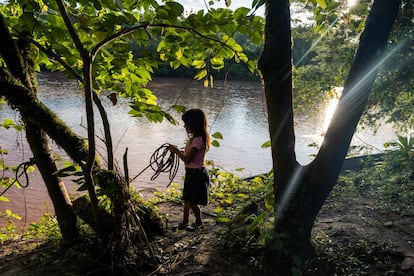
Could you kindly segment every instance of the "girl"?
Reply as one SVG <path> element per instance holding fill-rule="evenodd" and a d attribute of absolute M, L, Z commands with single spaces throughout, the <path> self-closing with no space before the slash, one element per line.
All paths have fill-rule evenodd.
<path fill-rule="evenodd" d="M 199 109 L 190 109 L 183 114 L 182 118 L 189 140 L 185 147 L 185 151 L 181 151 L 175 146 L 171 145 L 169 149 L 171 152 L 176 153 L 185 164 L 185 176 L 183 194 L 184 205 L 183 216 L 183 221 L 176 227 L 180 229 L 194 230 L 202 226 L 201 213 L 200 209 L 197 205 L 206 205 L 208 202 L 208 194 L 209 178 L 208 173 L 204 166 L 205 153 L 209 150 L 210 143 L 210 139 L 208 131 L 207 119 L 203 111 Z M 190 208 L 192 210 L 195 216 L 196 220 L 191 226 L 188 225 Z"/>

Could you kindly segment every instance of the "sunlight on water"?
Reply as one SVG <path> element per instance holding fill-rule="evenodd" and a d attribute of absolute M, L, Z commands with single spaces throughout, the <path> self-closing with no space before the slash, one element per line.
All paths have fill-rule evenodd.
<path fill-rule="evenodd" d="M 340 95 L 342 92 L 342 88 L 337 87 L 330 91 L 327 105 L 324 112 L 322 128 L 324 134 L 325 133 L 331 121 L 338 103 Z"/>

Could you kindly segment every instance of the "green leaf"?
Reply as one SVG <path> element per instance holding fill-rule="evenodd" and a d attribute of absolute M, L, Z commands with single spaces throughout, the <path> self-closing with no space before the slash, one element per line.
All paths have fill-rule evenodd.
<path fill-rule="evenodd" d="M 81 170 L 80 172 L 80 167 L 78 166 L 71 165 L 55 172 L 54 175 L 55 175 L 59 177 L 74 176 L 81 176 L 82 174 Z"/>
<path fill-rule="evenodd" d="M 182 5 L 178 3 L 174 2 L 167 2 L 165 5 L 161 6 L 155 9 L 157 17 L 161 19 L 168 19 L 173 21 L 174 20 L 184 12 L 184 9 Z"/>
<path fill-rule="evenodd" d="M 264 221 L 268 214 L 265 210 L 263 213 L 262 213 L 254 219 L 252 223 L 251 223 L 247 229 L 248 234 L 250 234 L 257 228 L 260 223 Z"/>
<path fill-rule="evenodd" d="M 223 212 L 223 208 L 222 207 L 218 207 L 213 211 L 218 214 Z"/>
<path fill-rule="evenodd" d="M 10 202 L 10 201 L 7 197 L 3 196 L 0 196 L 0 201 L 6 202 Z"/>
<path fill-rule="evenodd" d="M 184 7 L 180 4 L 176 2 L 167 2 L 165 5 L 168 10 L 171 17 L 177 17 L 181 15 L 184 11 Z"/>
<path fill-rule="evenodd" d="M 326 0 L 316 0 L 317 4 L 323 8 L 324 9 L 326 9 L 327 5 L 325 1 Z"/>
<path fill-rule="evenodd" d="M 219 217 L 215 220 L 219 223 L 229 223 L 231 220 L 229 218 L 223 217 Z"/>
<path fill-rule="evenodd" d="M 199 80 L 200 80 L 207 76 L 207 70 L 205 69 L 201 70 L 194 76 L 194 79 Z"/>
<path fill-rule="evenodd" d="M 212 137 L 218 139 L 223 139 L 223 137 L 221 133 L 219 132 L 214 132 L 216 133 L 212 134 Z"/>
<path fill-rule="evenodd" d="M 165 7 L 167 6 L 160 6 L 155 10 L 157 18 L 162 19 L 168 19 L 169 17 L 169 12 L 167 8 Z"/>
<path fill-rule="evenodd" d="M 224 62 L 223 58 L 219 57 L 214 57 L 210 59 L 210 61 L 211 65 L 219 68 L 223 68 L 224 66 Z"/>
<path fill-rule="evenodd" d="M 212 140 L 214 141 L 211 141 L 211 145 L 215 147 L 220 147 L 220 143 L 216 140 Z"/>
<path fill-rule="evenodd" d="M 271 147 L 271 141 L 269 140 L 265 142 L 261 145 L 261 148 L 267 148 Z"/>
<path fill-rule="evenodd" d="M 7 129 L 8 129 L 14 126 L 15 124 L 14 120 L 10 119 L 11 118 L 7 118 L 2 122 L 1 126 Z"/>
<path fill-rule="evenodd" d="M 185 106 L 175 105 L 174 106 L 173 104 L 172 109 L 180 113 L 184 113 L 187 109 Z"/>

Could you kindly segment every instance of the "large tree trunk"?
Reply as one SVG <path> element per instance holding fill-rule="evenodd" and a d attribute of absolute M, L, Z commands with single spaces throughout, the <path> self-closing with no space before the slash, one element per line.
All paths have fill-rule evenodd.
<path fill-rule="evenodd" d="M 275 173 L 275 181 L 274 185 L 276 217 L 274 227 L 274 238 L 268 240 L 266 258 L 266 275 L 286 275 L 291 273 L 291 268 L 295 266 L 292 258 L 297 257 L 302 260 L 309 257 L 312 252 L 312 247 L 310 241 L 312 228 L 317 215 L 337 180 L 352 137 L 365 106 L 372 86 L 376 76 L 378 66 L 381 62 L 388 37 L 402 1 L 377 0 L 374 2 L 353 64 L 346 82 L 339 104 L 317 157 L 309 166 L 299 166 L 294 155 L 294 141 L 293 120 L 291 100 L 292 95 L 291 78 L 291 58 L 289 1 L 285 0 L 267 1 L 266 9 L 265 44 L 259 64 L 264 77 L 269 117 L 270 134 L 272 145 L 273 166 Z M 282 245 L 282 249 L 275 250 L 275 241 Z"/>
<path fill-rule="evenodd" d="M 295 138 L 293 124 L 292 87 L 291 39 L 289 1 L 281 0 L 267 1 L 267 8 L 265 32 L 266 35 L 265 40 L 264 49 L 259 61 L 259 66 L 263 75 L 268 112 L 269 129 L 270 133 L 274 171 L 277 179 L 274 186 L 277 198 L 277 202 L 281 200 L 279 197 L 283 194 L 288 185 L 282 184 L 288 182 L 291 178 L 291 174 L 298 165 L 296 158 L 294 149 L 295 145 Z"/>

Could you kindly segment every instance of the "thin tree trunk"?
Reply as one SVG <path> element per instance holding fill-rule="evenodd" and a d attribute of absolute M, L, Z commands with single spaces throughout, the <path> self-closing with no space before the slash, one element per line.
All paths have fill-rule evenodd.
<path fill-rule="evenodd" d="M 35 159 L 36 164 L 46 185 L 48 192 L 53 204 L 57 219 L 64 242 L 71 242 L 80 235 L 77 227 L 77 220 L 72 208 L 71 200 L 68 195 L 64 184 L 59 177 L 54 174 L 57 170 L 46 134 L 36 126 L 27 121 L 26 126 L 26 136 Z"/>
<path fill-rule="evenodd" d="M 112 138 L 110 129 L 110 125 L 105 108 L 103 106 L 98 96 L 94 91 L 93 94 L 93 100 L 99 111 L 103 125 L 105 138 L 105 144 L 107 152 L 107 156 L 108 170 L 112 171 L 113 169 L 114 171 L 114 164 L 113 145 Z"/>
<path fill-rule="evenodd" d="M 92 76 L 92 57 L 90 52 L 85 49 L 77 33 L 76 32 L 66 11 L 63 0 L 57 0 L 56 2 L 66 27 L 83 61 L 82 69 L 84 77 L 85 95 L 85 107 L 87 119 L 88 145 L 88 157 L 86 163 L 82 167 L 84 174 L 86 187 L 87 187 L 91 202 L 92 211 L 95 218 L 97 228 L 100 235 L 101 222 L 99 218 L 99 214 L 98 201 L 94 185 L 93 174 L 93 168 L 95 161 L 96 152 L 94 115 L 93 110 L 93 99 Z"/>

